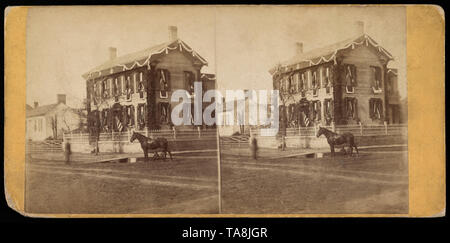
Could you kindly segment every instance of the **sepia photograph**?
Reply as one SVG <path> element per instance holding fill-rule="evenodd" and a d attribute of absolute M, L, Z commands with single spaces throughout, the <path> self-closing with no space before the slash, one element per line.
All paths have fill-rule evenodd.
<path fill-rule="evenodd" d="M 406 19 L 404 7 L 351 6 L 317 7 L 255 7 L 227 8 L 222 11 L 217 20 L 217 80 L 235 89 L 244 88 L 272 89 L 279 91 L 278 108 L 279 126 L 276 134 L 268 135 L 263 132 L 265 126 L 225 126 L 225 131 L 220 133 L 222 193 L 222 213 L 270 214 L 341 214 L 408 213 L 407 89 L 406 68 Z M 233 117 L 250 117 L 251 109 L 237 109 Z M 252 103 L 251 98 L 245 97 L 242 103 L 249 107 Z"/>
<path fill-rule="evenodd" d="M 214 90 L 217 84 L 214 73 L 214 10 L 202 7 L 189 8 L 177 7 L 123 7 L 33 7 L 28 11 L 27 32 L 27 93 L 26 130 L 27 142 L 25 211 L 29 213 L 59 213 L 82 214 L 135 213 L 170 214 L 219 213 L 218 202 L 218 177 L 217 134 L 215 125 L 174 125 L 170 113 L 179 102 L 171 98 L 175 90 L 184 90 L 193 95 L 194 81 L 199 81 L 204 91 Z"/>
<path fill-rule="evenodd" d="M 33 7 L 28 10 L 26 28 L 26 121 L 25 212 L 31 214 L 271 214 L 409 214 L 407 54 L 406 23 L 406 6 L 232 6 L 123 6 Z"/>

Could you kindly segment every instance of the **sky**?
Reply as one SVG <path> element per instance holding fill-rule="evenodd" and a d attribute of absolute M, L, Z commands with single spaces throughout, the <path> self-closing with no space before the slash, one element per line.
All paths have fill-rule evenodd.
<path fill-rule="evenodd" d="M 68 106 L 78 107 L 86 96 L 85 80 L 80 76 L 87 71 L 105 62 L 109 56 L 108 48 L 112 46 L 118 48 L 118 56 L 144 49 L 168 41 L 168 26 L 173 25 L 178 26 L 178 36 L 210 63 L 201 72 L 216 73 L 219 89 L 272 89 L 272 81 L 268 70 L 276 64 L 292 57 L 295 50 L 294 42 L 303 42 L 305 52 L 329 44 L 346 39 L 354 34 L 354 21 L 364 21 L 366 33 L 391 53 L 396 59 L 387 66 L 398 68 L 400 96 L 406 97 L 406 13 L 404 7 L 360 7 L 338 6 L 317 7 L 311 6 L 258 6 L 162 6 L 72 7 L 31 7 L 27 21 L 27 103 L 31 105 L 37 100 L 41 105 L 56 103 L 56 94 L 63 93 L 67 95 Z"/>

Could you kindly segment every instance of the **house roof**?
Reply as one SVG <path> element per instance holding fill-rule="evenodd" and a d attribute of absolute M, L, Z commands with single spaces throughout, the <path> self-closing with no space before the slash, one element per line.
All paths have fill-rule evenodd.
<path fill-rule="evenodd" d="M 202 64 L 206 65 L 208 64 L 206 60 L 198 54 L 190 47 L 186 43 L 179 39 L 171 42 L 167 42 L 153 46 L 149 48 L 136 52 L 127 54 L 108 61 L 94 68 L 82 75 L 82 77 L 86 79 L 99 77 L 111 74 L 112 73 L 120 72 L 132 69 L 136 67 L 136 66 L 141 67 L 149 64 L 150 60 L 153 55 L 165 53 L 166 55 L 170 51 L 178 49 L 181 51 L 185 51 L 192 55 L 195 58 L 199 60 Z"/>
<path fill-rule="evenodd" d="M 39 106 L 37 107 L 26 111 L 26 116 L 27 118 L 31 117 L 42 116 L 55 109 L 58 105 L 59 104 L 52 104 L 50 105 Z"/>
<path fill-rule="evenodd" d="M 279 71 L 295 65 L 294 69 L 300 69 L 311 66 L 314 66 L 325 62 L 334 61 L 338 52 L 350 48 L 354 48 L 355 46 L 362 45 L 371 46 L 377 49 L 380 53 L 388 58 L 388 60 L 393 60 L 393 56 L 386 50 L 382 47 L 369 36 L 365 34 L 358 36 L 354 37 L 332 44 L 303 53 L 295 56 L 287 61 L 283 62 L 269 70 L 270 73 L 273 74 Z"/>
<path fill-rule="evenodd" d="M 26 105 L 26 110 L 29 111 L 27 110 L 32 110 L 33 108 L 33 107 L 27 104 Z"/>

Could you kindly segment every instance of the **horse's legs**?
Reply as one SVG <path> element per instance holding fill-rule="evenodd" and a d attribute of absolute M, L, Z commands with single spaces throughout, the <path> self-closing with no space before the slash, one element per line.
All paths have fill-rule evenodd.
<path fill-rule="evenodd" d="M 355 143 L 353 142 L 352 146 L 354 147 L 357 153 L 358 156 L 359 154 L 359 152 L 357 147 Z"/>
<path fill-rule="evenodd" d="M 349 145 L 350 153 L 349 155 L 352 156 L 353 147 L 351 142 Z"/>
<path fill-rule="evenodd" d="M 331 155 L 334 157 L 335 153 L 335 150 L 334 145 L 332 145 L 330 144 Z"/>
<path fill-rule="evenodd" d="M 155 150 L 153 158 L 151 159 L 156 160 L 159 156 L 157 150 L 156 152 Z"/>
<path fill-rule="evenodd" d="M 171 154 L 170 150 L 167 150 L 168 153 L 170 157 L 170 160 L 174 160 L 172 158 L 172 154 Z"/>
<path fill-rule="evenodd" d="M 163 160 L 164 161 L 166 161 L 166 152 L 167 151 L 163 150 L 164 155 Z"/>
<path fill-rule="evenodd" d="M 144 150 L 144 154 L 145 162 L 148 162 L 148 152 L 145 148 Z"/>

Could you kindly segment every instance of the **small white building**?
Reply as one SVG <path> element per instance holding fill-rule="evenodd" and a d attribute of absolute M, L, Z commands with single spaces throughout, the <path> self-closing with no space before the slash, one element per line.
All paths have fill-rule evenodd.
<path fill-rule="evenodd" d="M 30 108 L 27 104 L 26 115 L 26 136 L 27 140 L 40 141 L 50 138 L 62 138 L 63 133 L 78 130 L 86 119 L 82 113 L 66 105 L 66 96 L 62 94 L 57 94 L 57 103 L 49 105 L 39 106 L 37 101 L 34 103 L 34 107 Z"/>

